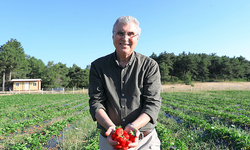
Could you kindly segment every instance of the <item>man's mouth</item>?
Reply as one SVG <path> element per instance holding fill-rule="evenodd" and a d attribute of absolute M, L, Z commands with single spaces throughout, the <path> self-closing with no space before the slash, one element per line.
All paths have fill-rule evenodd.
<path fill-rule="evenodd" d="M 120 43 L 120 45 L 125 46 L 130 46 L 130 44 L 128 43 Z"/>

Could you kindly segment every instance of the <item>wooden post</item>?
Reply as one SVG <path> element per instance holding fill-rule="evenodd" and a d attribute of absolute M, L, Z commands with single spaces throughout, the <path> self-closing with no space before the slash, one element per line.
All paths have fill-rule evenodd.
<path fill-rule="evenodd" d="M 2 89 L 3 87 L 2 91 L 4 92 L 5 84 L 5 68 L 3 71 L 3 80 Z"/>

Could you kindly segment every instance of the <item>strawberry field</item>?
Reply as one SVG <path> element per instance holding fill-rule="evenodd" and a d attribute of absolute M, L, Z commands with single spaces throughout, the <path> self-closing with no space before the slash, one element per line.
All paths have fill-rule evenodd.
<path fill-rule="evenodd" d="M 219 91 L 180 92 L 170 92 L 162 93 L 162 104 L 158 119 L 158 123 L 156 129 L 159 137 L 162 143 L 161 146 L 163 150 L 172 149 L 198 149 L 196 150 L 205 149 L 209 150 L 214 149 L 229 150 L 233 149 L 237 150 L 246 149 L 250 149 L 250 90 L 237 90 L 225 91 L 221 90 Z M 99 149 L 98 142 L 99 130 L 96 129 L 96 123 L 93 122 L 88 110 L 88 95 L 84 94 L 17 94 L 13 95 L 0 96 L 0 149 L 81 149 L 92 150 Z"/>

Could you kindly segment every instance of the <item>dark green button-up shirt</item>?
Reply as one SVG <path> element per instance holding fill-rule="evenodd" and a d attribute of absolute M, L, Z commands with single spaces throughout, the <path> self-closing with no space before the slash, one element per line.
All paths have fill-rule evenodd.
<path fill-rule="evenodd" d="M 161 86 L 160 73 L 159 68 L 157 62 L 150 58 L 138 53 L 134 52 L 133 53 L 129 62 L 124 68 L 120 66 L 116 57 L 116 53 L 114 52 L 106 56 L 100 58 L 91 63 L 89 78 L 89 96 L 90 98 L 89 103 L 90 109 L 90 113 L 94 121 L 96 121 L 95 114 L 100 109 L 104 109 L 110 118 L 116 126 L 120 125 L 124 128 L 127 124 L 131 123 L 141 115 L 139 114 L 146 113 L 151 117 L 151 121 L 139 130 L 144 131 L 150 130 L 156 126 L 158 114 L 160 109 L 161 103 L 160 90 Z M 106 130 L 98 122 L 97 124 L 97 128 Z"/>

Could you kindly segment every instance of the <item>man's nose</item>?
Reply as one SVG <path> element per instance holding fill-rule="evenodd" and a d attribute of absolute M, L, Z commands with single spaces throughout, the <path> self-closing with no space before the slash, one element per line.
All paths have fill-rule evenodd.
<path fill-rule="evenodd" d="M 123 38 L 125 41 L 129 40 L 129 36 L 126 34 L 124 34 Z"/>

